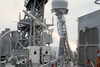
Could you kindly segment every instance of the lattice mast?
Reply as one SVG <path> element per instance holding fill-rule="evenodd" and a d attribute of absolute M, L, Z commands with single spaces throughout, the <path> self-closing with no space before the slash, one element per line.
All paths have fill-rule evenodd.
<path fill-rule="evenodd" d="M 37 25 L 33 19 L 32 18 L 25 14 L 24 17 L 24 19 L 19 21 L 18 24 L 19 35 L 18 44 L 17 43 L 16 48 L 21 48 L 29 46 L 43 46 L 44 45 L 43 36 L 43 27 L 41 25 Z M 25 0 L 25 2 L 24 6 L 26 7 L 26 11 L 29 12 L 39 20 L 42 22 L 43 22 L 44 18 L 44 12 L 45 4 L 49 1 L 47 0 Z"/>
<path fill-rule="evenodd" d="M 64 58 L 65 64 L 69 64 L 70 57 L 70 55 L 73 61 L 74 64 L 74 62 L 71 50 L 69 45 L 67 33 L 66 25 L 66 21 L 64 17 L 64 14 L 65 16 L 68 12 L 68 8 L 67 10 L 68 3 L 67 0 L 53 0 L 52 3 L 52 13 L 55 13 L 56 17 L 57 15 L 58 20 L 57 24 L 58 22 L 58 30 L 60 37 L 59 51 L 58 57 L 59 56 L 65 56 L 65 60 Z"/>

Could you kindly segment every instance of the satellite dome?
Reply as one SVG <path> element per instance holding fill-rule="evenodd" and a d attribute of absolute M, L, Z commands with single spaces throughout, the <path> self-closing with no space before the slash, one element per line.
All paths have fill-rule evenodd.
<path fill-rule="evenodd" d="M 52 12 L 60 13 L 67 14 L 68 11 L 67 6 L 68 8 L 68 4 L 67 0 L 52 0 Z"/>
<path fill-rule="evenodd" d="M 68 5 L 68 4 L 67 0 L 52 0 L 52 9 L 58 8 L 62 8 L 67 9 Z"/>

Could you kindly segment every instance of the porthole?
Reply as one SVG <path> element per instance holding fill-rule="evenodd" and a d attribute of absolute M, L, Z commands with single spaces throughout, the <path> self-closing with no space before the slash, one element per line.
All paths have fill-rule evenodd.
<path fill-rule="evenodd" d="M 48 51 L 45 51 L 45 54 L 48 54 Z"/>
<path fill-rule="evenodd" d="M 34 51 L 34 55 L 38 54 L 36 53 L 38 52 Z"/>

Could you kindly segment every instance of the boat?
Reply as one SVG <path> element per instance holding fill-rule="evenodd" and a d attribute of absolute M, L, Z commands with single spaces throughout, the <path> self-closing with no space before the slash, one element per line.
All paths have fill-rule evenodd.
<path fill-rule="evenodd" d="M 100 39 L 100 18 L 99 20 L 100 14 L 100 10 L 95 11 L 85 15 L 78 18 L 78 36 L 77 45 L 78 45 L 76 50 L 78 51 L 76 52 L 72 52 L 69 41 L 68 40 L 67 26 L 66 23 L 65 15 L 67 15 L 69 11 L 68 8 L 68 4 L 67 0 L 52 0 L 52 7 L 51 11 L 57 18 L 57 22 L 58 33 L 60 37 L 59 44 L 58 58 L 56 55 L 56 51 L 53 51 L 51 45 L 53 43 L 53 39 L 52 34 L 53 36 L 54 29 L 49 28 L 53 26 L 54 26 L 54 18 L 52 18 L 52 22 L 51 24 L 47 24 L 45 19 L 44 16 L 45 5 L 47 4 L 49 0 L 25 0 L 24 2 L 24 6 L 26 9 L 27 10 L 23 10 L 24 16 L 23 20 L 22 18 L 21 20 L 21 15 L 19 15 L 19 22 L 17 22 L 17 30 L 12 30 L 11 32 L 9 28 L 6 28 L 0 35 L 0 50 L 1 48 L 0 57 L 0 67 L 93 67 L 99 67 L 100 55 L 99 51 L 100 53 L 99 46 L 100 47 L 99 43 Z M 95 3 L 99 5 L 98 0 L 96 0 Z"/>

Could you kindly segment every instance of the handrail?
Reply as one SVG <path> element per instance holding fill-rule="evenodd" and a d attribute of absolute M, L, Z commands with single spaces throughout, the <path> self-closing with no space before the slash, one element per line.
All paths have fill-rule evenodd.
<path fill-rule="evenodd" d="M 95 67 L 93 63 L 91 62 L 89 63 L 91 63 L 93 67 Z"/>
<path fill-rule="evenodd" d="M 1 36 L 0 41 L 0 67 L 1 67 L 1 47 L 3 38 L 7 35 L 13 32 L 18 32 L 14 30 L 15 31 L 9 31 L 3 34 L 5 35 Z"/>
<path fill-rule="evenodd" d="M 47 63 L 43 65 L 39 66 L 40 67 L 48 67 L 49 64 L 51 64 L 51 65 L 58 61 L 59 60 L 65 57 L 63 56 L 59 57 L 58 58 Z M 64 64 L 60 64 L 59 67 L 63 65 Z"/>

